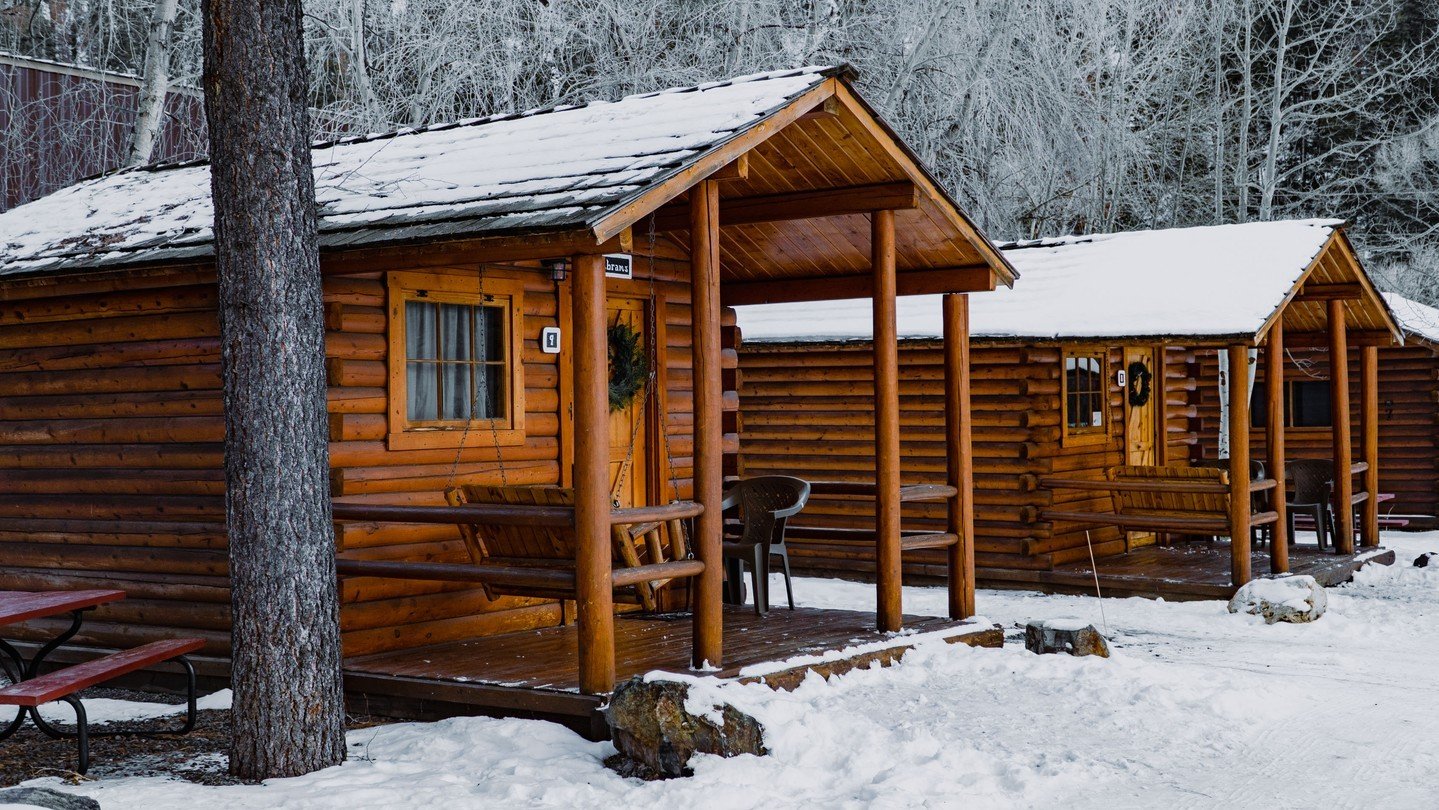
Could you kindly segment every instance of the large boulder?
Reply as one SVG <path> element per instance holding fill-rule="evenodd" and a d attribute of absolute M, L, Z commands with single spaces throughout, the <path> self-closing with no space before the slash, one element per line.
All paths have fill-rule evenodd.
<path fill-rule="evenodd" d="M 100 810 L 101 806 L 99 802 L 92 798 L 66 793 L 47 788 L 35 787 L 16 787 L 0 791 L 0 805 L 20 805 L 43 808 L 50 810 Z"/>
<path fill-rule="evenodd" d="M 671 680 L 648 681 L 642 676 L 637 676 L 617 686 L 605 711 L 619 755 L 610 765 L 624 774 L 652 778 L 670 778 L 692 775 L 688 764 L 694 753 L 706 753 L 729 758 L 743 754 L 763 755 L 767 753 L 763 743 L 763 726 L 757 720 L 729 705 L 697 705 L 688 683 Z"/>
<path fill-rule="evenodd" d="M 1302 623 L 1311 622 L 1322 616 L 1327 608 L 1327 596 L 1325 591 L 1311 575 L 1282 575 L 1278 577 L 1253 580 L 1241 587 L 1228 604 L 1229 613 L 1245 613 L 1262 616 L 1267 624 L 1281 622 Z"/>
<path fill-rule="evenodd" d="M 1105 637 L 1091 624 L 1080 619 L 1062 618 L 1031 622 L 1026 625 L 1025 644 L 1028 650 L 1037 654 L 1066 653 L 1075 656 L 1096 656 L 1108 658 L 1110 653 Z"/>

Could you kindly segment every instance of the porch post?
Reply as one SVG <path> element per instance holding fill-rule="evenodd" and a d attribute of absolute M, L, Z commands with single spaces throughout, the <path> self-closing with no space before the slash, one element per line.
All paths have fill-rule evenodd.
<path fill-rule="evenodd" d="M 943 298 L 943 327 L 945 370 L 945 406 L 947 483 L 958 491 L 949 501 L 947 531 L 959 538 L 947 551 L 949 598 L 949 616 L 958 620 L 975 615 L 975 589 L 972 430 L 970 391 L 969 302 L 966 294 L 945 294 Z"/>
<path fill-rule="evenodd" d="M 608 426 L 607 393 L 608 355 L 605 320 L 606 306 L 603 256 L 581 255 L 573 258 L 571 305 L 573 310 L 573 417 L 575 437 L 573 482 L 577 541 L 576 570 L 579 683 L 583 694 L 605 694 L 613 690 L 615 678 L 614 616 L 611 581 L 610 512 L 608 477 Z"/>
<path fill-rule="evenodd" d="M 704 180 L 690 191 L 693 391 L 694 475 L 694 499 L 705 507 L 703 513 L 695 519 L 695 553 L 705 566 L 695 585 L 692 664 L 697 667 L 722 665 L 723 603 L 722 519 L 723 475 L 723 429 L 721 364 L 719 222 L 719 186 L 715 180 Z"/>
<path fill-rule="evenodd" d="M 1285 462 L 1286 444 L 1285 411 L 1284 342 L 1282 318 L 1276 320 L 1270 330 L 1265 351 L 1267 458 L 1268 477 L 1275 480 L 1276 484 L 1270 498 L 1272 509 L 1279 517 L 1273 527 L 1271 547 L 1271 573 L 1280 574 L 1289 572 L 1287 507 Z"/>
<path fill-rule="evenodd" d="M 1231 567 L 1232 584 L 1237 587 L 1249 582 L 1251 577 L 1250 540 L 1250 437 L 1249 394 L 1247 378 L 1239 379 L 1234 375 L 1246 375 L 1248 366 L 1248 347 L 1241 344 L 1228 346 L 1229 382 L 1228 390 L 1229 412 L 1229 485 L 1230 503 L 1229 522 L 1232 554 Z"/>
<path fill-rule="evenodd" d="M 894 213 L 888 209 L 872 213 L 873 328 L 874 402 L 876 482 L 877 624 L 880 631 L 898 631 L 902 624 L 902 567 L 900 537 L 900 450 Z"/>
<path fill-rule="evenodd" d="M 1343 300 L 1328 300 L 1329 347 L 1331 370 L 1330 377 L 1334 476 L 1335 544 L 1337 553 L 1354 554 L 1353 521 L 1353 506 L 1352 447 L 1348 364 L 1348 347 Z"/>
<path fill-rule="evenodd" d="M 1364 460 L 1368 467 L 1364 474 L 1364 487 L 1368 495 L 1363 507 L 1363 515 L 1361 525 L 1361 545 L 1366 548 L 1379 546 L 1378 490 L 1379 486 L 1378 365 L 1378 347 L 1374 345 L 1364 345 L 1361 351 L 1361 414 L 1363 445 L 1362 449 Z"/>

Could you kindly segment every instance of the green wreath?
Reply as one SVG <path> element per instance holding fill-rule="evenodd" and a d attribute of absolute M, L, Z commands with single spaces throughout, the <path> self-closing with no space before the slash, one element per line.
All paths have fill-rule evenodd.
<path fill-rule="evenodd" d="M 1149 403 L 1151 396 L 1151 384 L 1152 374 L 1146 365 L 1140 361 L 1133 361 L 1128 367 L 1128 377 L 1127 392 L 1129 405 L 1135 407 L 1142 407 Z"/>
<path fill-rule="evenodd" d="M 626 323 L 618 322 L 608 327 L 608 352 L 609 374 L 608 390 L 609 408 L 611 412 L 621 411 L 627 409 L 646 384 L 649 373 L 648 362 L 640 333 Z"/>

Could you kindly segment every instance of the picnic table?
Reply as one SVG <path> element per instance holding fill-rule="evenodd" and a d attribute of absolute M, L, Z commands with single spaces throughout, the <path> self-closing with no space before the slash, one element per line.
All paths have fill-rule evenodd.
<path fill-rule="evenodd" d="M 42 645 L 28 661 L 21 654 L 0 632 L 0 667 L 12 684 L 35 677 L 48 655 L 74 637 L 82 627 L 85 613 L 99 606 L 124 599 L 126 594 L 120 590 L 40 591 L 0 591 L 0 628 L 32 620 L 70 614 L 71 625 L 54 638 Z M 21 726 L 27 714 L 27 708 L 17 708 L 16 715 L 0 734 L 0 740 L 8 738 Z"/>
<path fill-rule="evenodd" d="M 168 639 L 154 642 L 41 674 L 40 670 L 47 656 L 79 633 L 87 611 L 126 598 L 120 590 L 38 591 L 0 591 L 0 629 L 26 621 L 70 614 L 70 626 L 42 645 L 28 661 L 12 643 L 0 637 L 0 668 L 10 681 L 0 685 L 0 705 L 15 705 L 17 714 L 0 732 L 0 741 L 16 733 L 28 717 L 43 734 L 55 738 L 76 738 L 79 748 L 79 774 L 85 774 L 89 763 L 89 738 L 97 736 L 150 735 L 161 733 L 185 733 L 193 728 L 196 717 L 196 677 L 194 667 L 185 656 L 203 647 L 203 639 Z M 83 689 L 171 659 L 182 666 L 186 673 L 188 702 L 185 723 L 179 728 L 168 732 L 128 728 L 91 732 L 83 704 L 75 695 Z M 75 711 L 76 731 L 57 729 L 41 717 L 39 706 L 54 701 L 66 701 Z"/>

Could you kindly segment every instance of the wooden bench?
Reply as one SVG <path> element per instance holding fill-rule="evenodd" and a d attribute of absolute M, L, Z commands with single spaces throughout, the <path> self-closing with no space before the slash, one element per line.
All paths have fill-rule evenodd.
<path fill-rule="evenodd" d="M 1041 484 L 1052 489 L 1076 489 L 1110 492 L 1115 510 L 1110 513 L 1044 509 L 1043 519 L 1116 526 L 1125 531 L 1148 531 L 1219 536 L 1229 536 L 1230 492 L 1228 471 L 1223 469 L 1140 466 L 1119 466 L 1108 471 L 1107 480 L 1073 479 L 1050 476 L 1041 479 Z M 1252 512 L 1248 523 L 1251 529 L 1278 521 L 1274 511 Z M 1249 483 L 1249 494 L 1275 487 L 1273 479 L 1260 479 Z"/>
<path fill-rule="evenodd" d="M 64 668 L 0 688 L 0 705 L 13 705 L 29 713 L 37 728 L 52 738 L 73 737 L 77 739 L 79 752 L 78 774 L 86 774 L 89 762 L 89 741 L 91 737 L 132 735 L 137 736 L 169 733 L 182 734 L 192 730 L 196 719 L 196 673 L 185 655 L 203 648 L 204 639 L 187 638 L 158 641 Z M 187 714 L 182 728 L 165 731 L 123 729 L 91 732 L 82 702 L 75 695 L 84 689 L 151 666 L 173 660 L 185 669 L 187 677 Z M 77 729 L 73 733 L 57 729 L 41 718 L 37 707 L 55 701 L 68 702 L 75 711 Z"/>

